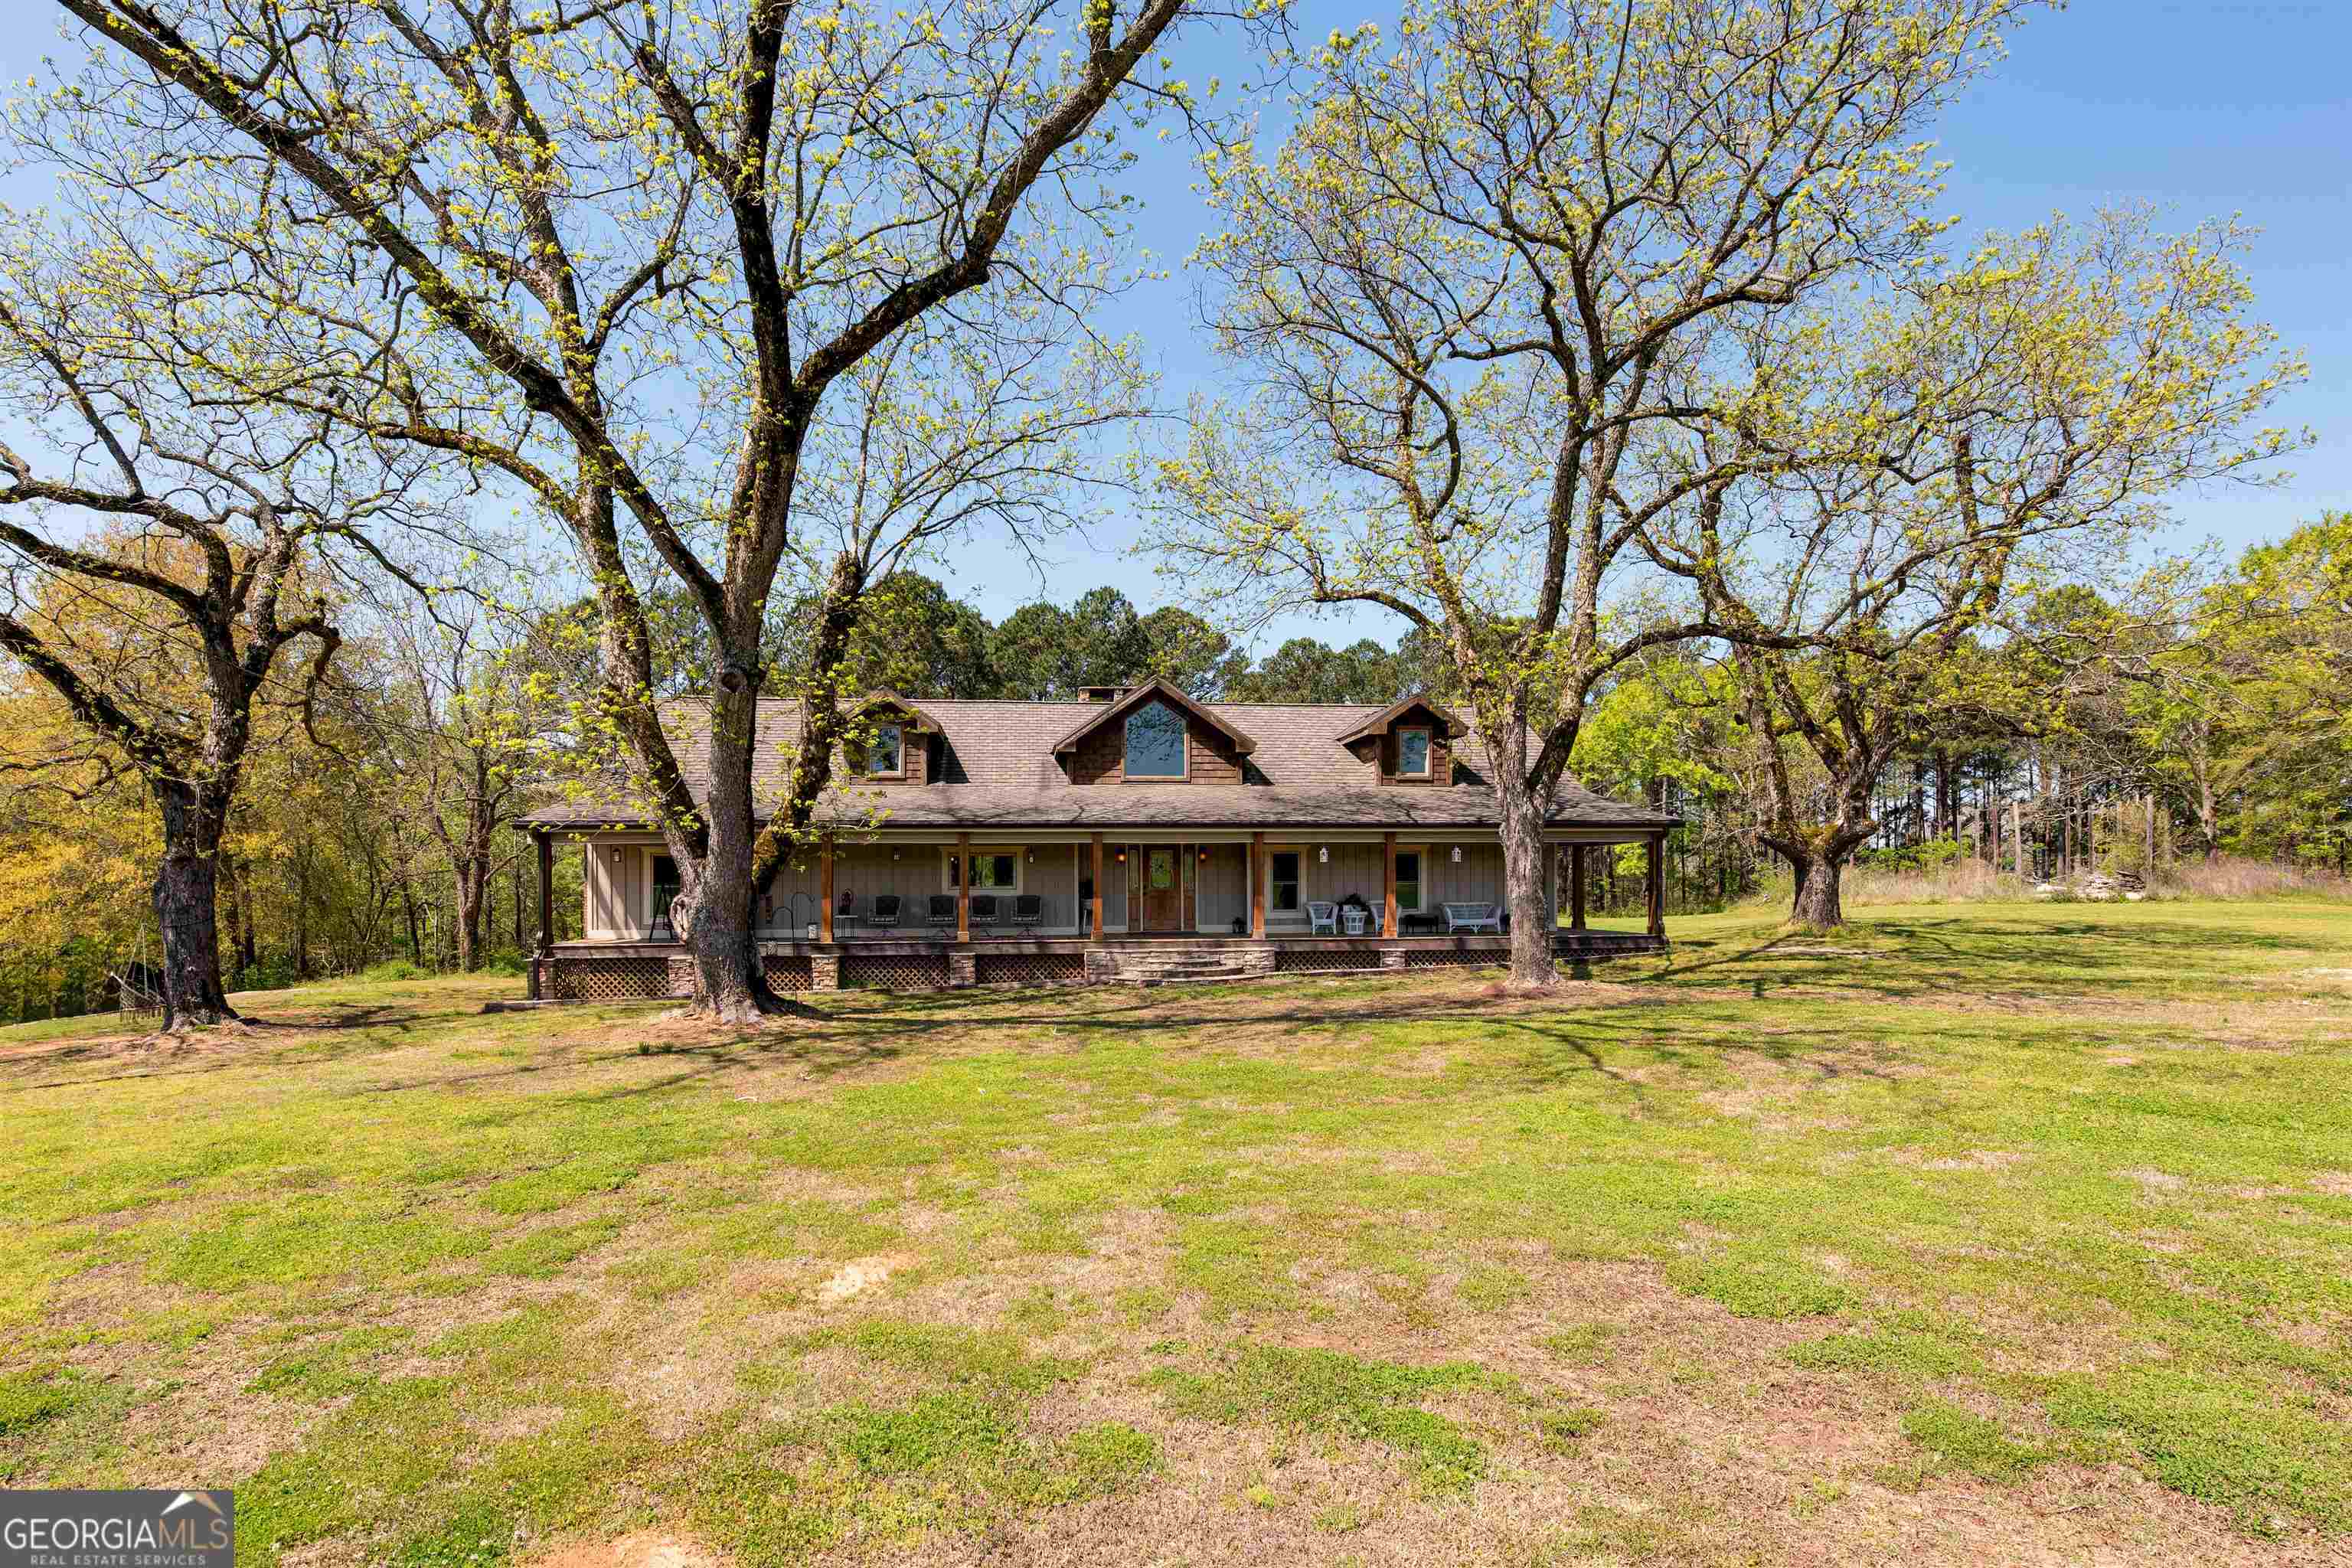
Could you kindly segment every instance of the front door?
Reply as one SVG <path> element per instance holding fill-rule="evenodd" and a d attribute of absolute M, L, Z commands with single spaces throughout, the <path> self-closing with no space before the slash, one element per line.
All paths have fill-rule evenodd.
<path fill-rule="evenodd" d="M 1181 852 L 1176 847 L 1149 847 L 1145 852 L 1144 930 L 1148 931 L 1171 931 L 1181 929 Z"/>

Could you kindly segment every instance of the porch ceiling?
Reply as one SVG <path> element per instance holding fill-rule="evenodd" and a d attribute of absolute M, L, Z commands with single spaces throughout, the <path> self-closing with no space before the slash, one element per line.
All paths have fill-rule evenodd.
<path fill-rule="evenodd" d="M 980 833 L 1057 829 L 1075 833 L 1209 828 L 1296 833 L 1320 829 L 1403 832 L 1442 830 L 1494 833 L 1500 814 L 1496 792 L 1488 786 L 1310 788 L 1252 785 L 1192 785 L 1132 788 L 1106 784 L 1024 788 L 940 784 L 917 790 L 855 791 L 820 809 L 819 817 L 863 834 L 869 795 L 880 796 L 887 816 L 879 831 L 893 835 L 922 829 Z M 1547 821 L 1547 829 L 1621 831 L 1628 840 L 1679 825 L 1679 819 L 1573 788 L 1566 791 Z M 534 813 L 529 824 L 547 827 L 633 826 L 591 807 L 568 804 Z"/>

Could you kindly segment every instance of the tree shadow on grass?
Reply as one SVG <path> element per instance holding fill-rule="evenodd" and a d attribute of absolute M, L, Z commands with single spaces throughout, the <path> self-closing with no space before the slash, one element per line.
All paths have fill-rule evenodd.
<path fill-rule="evenodd" d="M 2223 960 L 2254 951 L 2281 956 L 2336 951 L 2301 938 L 2226 925 L 2153 919 L 2124 923 L 2053 913 L 2008 913 L 1860 919 L 1844 942 L 1837 931 L 1822 938 L 1801 931 L 1780 931 L 1760 937 L 1685 940 L 1665 966 L 1642 975 L 1640 984 L 1686 986 L 1694 983 L 1746 984 L 1757 999 L 1794 985 L 1852 992 L 1859 999 L 1906 1001 L 1942 994 L 2097 994 L 2148 975 L 2222 984 L 2231 978 Z M 1859 951 L 1849 944 L 1857 940 L 1881 944 Z"/>

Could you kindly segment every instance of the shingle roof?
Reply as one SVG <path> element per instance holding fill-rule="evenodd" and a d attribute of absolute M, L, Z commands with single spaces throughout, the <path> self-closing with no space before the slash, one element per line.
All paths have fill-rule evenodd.
<path fill-rule="evenodd" d="M 1055 756 L 1072 750 L 1087 735 L 1152 699 L 1161 699 L 1200 718 L 1226 736 L 1238 754 L 1247 756 L 1255 751 L 1255 738 L 1220 714 L 1216 710 L 1156 678 L 1125 692 L 1108 703 L 1081 704 L 1090 711 L 1049 748 Z"/>
<path fill-rule="evenodd" d="M 1333 739 L 1344 746 L 1382 731 L 1398 718 L 1417 708 L 1426 710 L 1441 722 L 1449 739 L 1459 739 L 1470 732 L 1468 723 L 1423 693 L 1416 692 L 1362 721 L 1349 725 Z"/>
<path fill-rule="evenodd" d="M 934 784 L 859 789 L 835 808 L 844 819 L 860 819 L 878 802 L 891 827 L 1027 828 L 1356 826 L 1371 829 L 1492 826 L 1499 817 L 1483 740 L 1475 729 L 1453 743 L 1459 782 L 1450 785 L 1380 785 L 1374 769 L 1335 740 L 1384 711 L 1381 704 L 1202 704 L 1222 724 L 1256 738 L 1244 784 L 1071 784 L 1052 752 L 1053 739 L 1102 711 L 1102 703 L 941 700 L 922 708 L 943 735 Z M 800 711 L 793 700 L 763 700 L 760 705 L 753 772 L 755 801 L 772 801 L 785 787 Z M 1673 826 L 1677 820 L 1644 805 L 1608 799 L 1564 778 L 1549 820 L 1555 826 L 1641 828 Z M 708 778 L 706 704 L 699 699 L 666 703 L 663 721 L 692 794 L 704 797 Z M 615 801 L 571 800 L 541 807 L 526 820 L 536 826 L 608 824 L 630 814 Z"/>

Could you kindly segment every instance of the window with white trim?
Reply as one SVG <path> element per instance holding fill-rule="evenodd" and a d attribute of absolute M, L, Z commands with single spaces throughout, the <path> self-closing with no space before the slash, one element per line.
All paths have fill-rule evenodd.
<path fill-rule="evenodd" d="M 1297 851 L 1275 851 L 1270 855 L 1269 894 L 1269 909 L 1279 911 L 1297 911 L 1300 907 L 1300 854 Z"/>
<path fill-rule="evenodd" d="M 1187 776 L 1187 727 L 1184 718 L 1164 703 L 1154 701 L 1134 711 L 1125 721 L 1124 775 L 1130 778 L 1179 779 Z"/>
<path fill-rule="evenodd" d="M 1015 892 L 1020 889 L 1023 856 L 1018 850 L 1007 851 L 975 851 L 971 857 L 973 890 L 988 892 Z M 945 887 L 952 891 L 959 884 L 961 858 L 950 850 L 945 857 Z"/>
<path fill-rule="evenodd" d="M 1432 731 L 1426 727 L 1407 727 L 1397 731 L 1397 772 L 1400 776 L 1428 777 L 1432 767 Z"/>
<path fill-rule="evenodd" d="M 903 734 L 902 726 L 895 721 L 875 724 L 866 747 L 866 773 L 877 776 L 900 776 L 904 771 Z"/>

